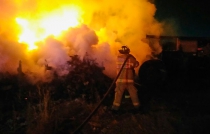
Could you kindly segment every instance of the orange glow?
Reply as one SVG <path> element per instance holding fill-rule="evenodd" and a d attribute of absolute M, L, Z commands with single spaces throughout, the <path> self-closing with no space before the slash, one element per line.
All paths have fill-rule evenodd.
<path fill-rule="evenodd" d="M 19 35 L 19 41 L 20 43 L 24 43 L 28 45 L 28 50 L 32 50 L 37 48 L 36 43 L 36 42 L 44 40 L 47 37 L 51 35 L 57 37 L 64 31 L 71 27 L 75 27 L 82 23 L 82 21 L 81 17 L 82 13 L 80 9 L 78 7 L 74 6 L 66 6 L 61 8 L 60 8 L 49 13 L 41 14 L 42 17 L 37 19 L 38 18 L 31 18 L 27 19 L 23 17 L 17 17 L 16 20 L 17 24 L 21 27 L 21 32 Z"/>

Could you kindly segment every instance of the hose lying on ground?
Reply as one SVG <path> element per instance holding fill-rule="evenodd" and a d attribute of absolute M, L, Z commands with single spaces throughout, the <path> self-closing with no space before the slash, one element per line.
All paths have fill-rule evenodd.
<path fill-rule="evenodd" d="M 112 83 L 108 90 L 105 94 L 104 96 L 96 107 L 89 115 L 83 122 L 73 133 L 73 134 L 77 134 L 80 130 L 88 121 L 94 114 L 98 109 L 104 100 L 111 90 L 118 78 L 121 73 L 124 66 L 126 62 L 129 58 L 130 57 L 132 56 L 130 55 L 128 55 L 125 60 L 116 77 Z"/>

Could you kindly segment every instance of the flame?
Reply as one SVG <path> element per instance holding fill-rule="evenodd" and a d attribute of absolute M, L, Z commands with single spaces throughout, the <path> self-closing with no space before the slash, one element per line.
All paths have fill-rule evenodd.
<path fill-rule="evenodd" d="M 82 11 L 76 6 L 70 6 L 66 7 L 63 7 L 59 9 L 55 10 L 50 13 L 39 15 L 43 17 L 36 19 L 31 18 L 29 19 L 18 17 L 16 19 L 17 24 L 21 27 L 21 32 L 19 36 L 19 43 L 24 43 L 28 45 L 28 50 L 32 50 L 38 48 L 35 43 L 43 40 L 47 37 L 51 35 L 58 37 L 64 31 L 71 27 L 75 27 L 82 23 L 81 14 L 82 16 Z"/>

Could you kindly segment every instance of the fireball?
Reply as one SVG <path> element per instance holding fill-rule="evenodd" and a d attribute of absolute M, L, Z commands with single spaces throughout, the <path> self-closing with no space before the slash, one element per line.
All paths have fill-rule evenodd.
<path fill-rule="evenodd" d="M 67 30 L 71 27 L 75 27 L 81 24 L 82 22 L 82 17 L 81 19 L 82 12 L 80 8 L 74 5 L 72 6 L 68 6 L 62 7 L 49 13 L 43 13 L 38 16 L 42 16 L 38 18 L 36 17 L 27 18 L 21 17 L 17 17 L 16 20 L 17 24 L 20 26 L 21 32 L 18 37 L 19 37 L 19 43 L 24 43 L 28 45 L 28 50 L 32 50 L 38 48 L 38 46 L 36 46 L 36 42 L 43 41 L 46 37 L 50 36 L 54 36 L 55 38 L 62 34 L 63 31 Z"/>

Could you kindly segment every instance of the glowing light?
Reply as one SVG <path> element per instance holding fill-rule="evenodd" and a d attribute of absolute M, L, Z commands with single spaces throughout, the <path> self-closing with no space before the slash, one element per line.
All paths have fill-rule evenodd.
<path fill-rule="evenodd" d="M 37 47 L 35 44 L 36 42 L 41 41 L 47 37 L 51 35 L 55 36 L 56 37 L 60 35 L 64 30 L 66 30 L 71 27 L 75 27 L 79 25 L 81 23 L 82 19 L 80 18 L 82 13 L 78 7 L 74 6 L 63 7 L 54 11 L 53 11 L 50 13 L 44 14 L 44 13 L 39 16 L 43 16 L 41 18 L 37 19 L 29 18 L 31 19 L 20 18 L 16 18 L 16 22 L 21 26 L 22 31 L 20 35 L 19 36 L 19 42 L 21 43 L 25 43 L 28 45 L 28 49 L 30 50 L 38 48 Z"/>
<path fill-rule="evenodd" d="M 30 50 L 35 49 L 38 47 L 35 45 L 36 39 L 35 33 L 33 33 L 29 26 L 29 22 L 27 20 L 19 18 L 16 18 L 17 23 L 22 27 L 22 33 L 19 37 L 19 40 L 17 40 L 21 43 L 27 43 L 28 45 L 28 49 Z"/>

